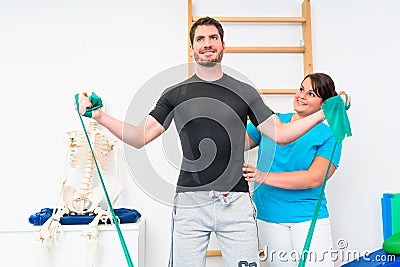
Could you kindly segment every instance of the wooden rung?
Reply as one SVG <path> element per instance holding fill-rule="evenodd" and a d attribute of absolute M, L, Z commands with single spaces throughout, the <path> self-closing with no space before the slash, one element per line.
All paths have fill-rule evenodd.
<path fill-rule="evenodd" d="M 299 90 L 297 89 L 258 89 L 258 92 L 261 94 L 297 94 L 295 93 Z"/>
<path fill-rule="evenodd" d="M 253 23 L 302 23 L 306 21 L 306 18 L 302 17 L 212 17 L 215 19 L 219 21 L 220 22 L 234 22 Z M 200 16 L 196 16 L 192 17 L 192 22 L 194 22 L 201 18 Z"/>
<path fill-rule="evenodd" d="M 222 256 L 221 250 L 207 250 L 206 255 L 207 257 L 211 257 Z"/>
<path fill-rule="evenodd" d="M 237 46 L 233 47 L 226 47 L 225 50 L 226 53 L 304 53 L 306 49 L 302 46 L 294 46 L 290 47 L 288 46 L 276 47 L 268 46 L 270 47 L 260 46 L 253 46 L 249 47 L 243 46 Z"/>

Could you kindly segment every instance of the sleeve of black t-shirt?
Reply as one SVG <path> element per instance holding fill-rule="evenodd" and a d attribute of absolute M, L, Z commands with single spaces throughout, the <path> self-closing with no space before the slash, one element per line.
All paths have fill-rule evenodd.
<path fill-rule="evenodd" d="M 272 115 L 275 114 L 264 102 L 262 98 L 258 92 L 255 88 L 251 87 L 247 92 L 249 93 L 249 106 L 250 110 L 248 115 L 251 121 L 256 127 L 267 119 Z"/>
<path fill-rule="evenodd" d="M 171 122 L 173 117 L 172 114 L 174 108 L 172 104 L 171 103 L 171 93 L 169 90 L 168 92 L 164 92 L 157 102 L 154 108 L 149 114 L 151 116 L 155 118 L 163 127 L 166 130 L 169 126 Z"/>

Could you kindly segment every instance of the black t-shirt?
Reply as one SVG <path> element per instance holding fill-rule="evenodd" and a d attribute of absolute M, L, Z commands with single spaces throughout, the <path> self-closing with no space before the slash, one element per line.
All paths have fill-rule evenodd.
<path fill-rule="evenodd" d="M 247 115 L 255 126 L 267 119 L 273 113 L 265 104 L 255 88 L 247 84 L 237 80 L 225 73 L 221 79 L 211 82 L 203 81 L 195 75 L 183 82 L 164 91 L 150 115 L 167 129 L 173 118 L 180 138 L 183 156 L 176 192 L 214 190 L 224 192 L 232 191 L 245 192 L 249 190 L 248 185 L 242 176 L 242 166 L 244 162 L 244 150 Z"/>

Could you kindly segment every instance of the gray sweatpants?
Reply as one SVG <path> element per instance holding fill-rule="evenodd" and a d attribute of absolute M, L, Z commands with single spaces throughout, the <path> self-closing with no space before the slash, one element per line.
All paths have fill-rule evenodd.
<path fill-rule="evenodd" d="M 255 207 L 248 193 L 240 192 L 230 192 L 226 194 L 215 191 L 200 191 L 194 192 L 177 193 L 175 196 L 175 205 L 173 210 L 172 231 L 172 243 L 171 250 L 170 267 L 201 267 L 206 266 L 206 254 L 211 232 L 215 232 L 217 238 L 220 246 L 226 267 L 253 267 L 260 266 L 258 256 L 258 241 L 256 221 L 256 212 Z"/>

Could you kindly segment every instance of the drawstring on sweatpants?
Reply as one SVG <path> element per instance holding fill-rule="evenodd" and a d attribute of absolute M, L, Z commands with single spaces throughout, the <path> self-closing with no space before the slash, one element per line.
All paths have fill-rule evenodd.
<path fill-rule="evenodd" d="M 228 193 L 221 192 L 213 190 L 209 192 L 209 196 L 212 198 L 218 198 L 221 202 L 223 204 L 226 206 L 228 206 L 231 202 L 231 200 Z"/>

